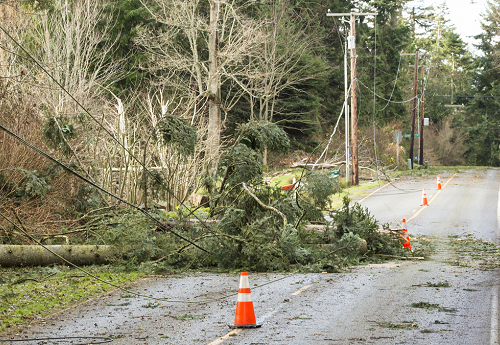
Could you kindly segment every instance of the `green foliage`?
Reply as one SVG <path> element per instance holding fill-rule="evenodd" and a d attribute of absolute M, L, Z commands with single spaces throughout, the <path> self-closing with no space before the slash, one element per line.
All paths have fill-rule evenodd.
<path fill-rule="evenodd" d="M 500 150 L 498 144 L 500 137 L 500 113 L 499 109 L 500 89 L 500 74 L 499 70 L 500 62 L 499 58 L 500 44 L 497 39 L 500 29 L 500 19 L 498 15 L 500 4 L 497 0 L 488 3 L 486 14 L 482 23 L 483 32 L 475 37 L 480 42 L 477 48 L 483 53 L 475 59 L 476 64 L 474 82 L 475 98 L 465 99 L 464 103 L 468 105 L 466 109 L 466 115 L 460 118 L 460 126 L 466 128 L 469 133 L 467 157 L 470 164 L 489 166 L 500 166 Z"/>
<path fill-rule="evenodd" d="M 313 171 L 307 175 L 305 179 L 306 183 L 301 189 L 301 192 L 305 193 L 315 206 L 320 209 L 323 210 L 330 206 L 331 202 L 330 196 L 340 191 L 340 186 L 337 179 L 332 178 L 324 173 Z"/>
<path fill-rule="evenodd" d="M 161 254 L 166 254 L 171 247 L 161 245 L 163 239 L 161 234 L 155 232 L 156 228 L 156 223 L 140 214 L 138 211 L 127 209 L 119 209 L 113 212 L 101 212 L 94 216 L 87 224 L 87 229 L 92 236 L 88 239 L 90 244 L 105 244 L 114 245 L 117 249 L 117 257 L 126 261 L 129 266 L 157 257 Z M 157 213 L 156 217 L 162 217 L 162 213 Z"/>
<path fill-rule="evenodd" d="M 219 163 L 218 174 L 222 177 L 221 190 L 225 189 L 226 185 L 231 187 L 243 182 L 259 183 L 262 178 L 262 153 L 266 147 L 271 150 L 283 151 L 288 149 L 290 142 L 286 133 L 274 123 L 253 121 L 239 126 L 237 132 L 238 136 L 234 144 L 230 148 L 223 152 Z M 209 178 L 205 181 L 210 185 L 214 185 Z"/>
<path fill-rule="evenodd" d="M 197 136 L 196 129 L 190 125 L 183 119 L 173 116 L 166 116 L 160 124 L 160 133 L 161 131 L 165 143 L 173 146 L 182 156 L 186 157 L 194 154 L 195 148 L 197 141 Z"/>
<path fill-rule="evenodd" d="M 152 229 L 156 226 L 150 220 L 143 218 L 138 219 L 134 212 L 119 213 L 96 223 L 92 222 L 90 230 L 94 233 L 93 240 L 116 245 L 120 248 L 120 254 L 132 265 L 161 256 L 165 258 L 155 269 L 169 270 L 184 267 L 194 268 L 212 266 L 222 269 L 233 269 L 242 268 L 259 271 L 280 271 L 297 269 L 308 271 L 322 271 L 335 272 L 350 264 L 356 263 L 359 258 L 358 250 L 362 238 L 366 239 L 373 251 L 381 251 L 392 244 L 382 247 L 383 240 L 376 236 L 377 223 L 367 211 L 359 210 L 359 205 L 351 211 L 348 206 L 336 215 L 336 230 L 331 226 L 324 232 L 307 232 L 301 227 L 311 221 L 325 222 L 322 211 L 328 206 L 331 195 L 340 190 L 337 181 L 319 172 L 308 173 L 295 191 L 284 191 L 279 187 L 262 183 L 262 159 L 260 151 L 264 145 L 273 143 L 274 147 L 285 147 L 281 143 L 287 143 L 278 127 L 272 124 L 251 123 L 240 127 L 240 141 L 236 141 L 223 155 L 218 168 L 219 180 L 209 179 L 211 195 L 210 214 L 217 222 L 206 224 L 189 222 L 193 210 L 179 209 L 168 223 L 179 234 L 194 241 L 210 253 L 203 253 L 171 234 L 160 235 Z M 160 219 L 166 219 L 163 213 Z"/>
<path fill-rule="evenodd" d="M 26 177 L 26 182 L 24 191 L 25 195 L 32 197 L 42 196 L 46 194 L 46 193 L 52 186 L 48 185 L 44 178 L 37 176 L 37 172 L 36 170 L 32 172 L 20 169 L 20 171 L 24 172 Z"/>
<path fill-rule="evenodd" d="M 278 127 L 275 123 L 263 121 L 252 121 L 239 126 L 236 132 L 241 136 L 240 143 L 245 145 L 253 150 L 263 152 L 265 148 L 276 151 L 287 151 L 290 146 L 290 141 L 287 134 L 282 128 Z"/>
<path fill-rule="evenodd" d="M 139 68 L 140 65 L 144 65 L 147 59 L 143 53 L 139 52 L 133 42 L 139 27 L 148 27 L 159 26 L 152 19 L 150 14 L 144 6 L 141 0 L 128 0 L 124 1 L 111 1 L 105 11 L 111 12 L 116 24 L 110 29 L 109 42 L 117 42 L 116 50 L 114 50 L 112 60 L 117 61 L 122 61 L 121 64 L 125 73 L 124 78 L 109 86 L 114 94 L 119 95 L 125 94 L 136 91 L 136 87 L 151 77 L 144 69 Z M 101 24 L 110 26 L 107 21 Z"/>
<path fill-rule="evenodd" d="M 47 176 L 43 176 L 43 173 L 38 172 L 37 170 L 31 171 L 23 169 L 9 169 L 21 173 L 25 176 L 16 183 L 11 183 L 5 173 L 0 173 L 0 190 L 4 193 L 11 197 L 16 197 L 20 198 L 25 197 L 43 197 L 51 189 L 51 185 L 47 181 Z"/>
<path fill-rule="evenodd" d="M 354 206 L 350 206 L 350 200 L 348 196 L 344 196 L 342 209 L 333 215 L 334 224 L 336 225 L 335 233 L 337 237 L 341 237 L 348 233 L 354 234 L 366 240 L 368 251 L 373 254 L 378 253 L 393 254 L 395 250 L 402 248 L 400 241 L 393 242 L 391 238 L 376 231 L 378 228 L 378 221 L 369 212 L 367 208 L 363 208 L 359 203 L 355 203 Z"/>
<path fill-rule="evenodd" d="M 209 208 L 191 207 L 186 207 L 180 206 L 182 207 L 178 207 L 175 211 L 170 211 L 165 213 L 165 217 L 169 219 L 179 218 L 180 219 L 187 217 L 191 217 L 194 216 L 200 218 L 205 218 L 208 216 L 209 212 Z"/>
<path fill-rule="evenodd" d="M 355 203 L 353 207 L 350 206 L 350 200 L 346 194 L 343 198 L 343 205 L 341 211 L 337 212 L 333 217 L 336 227 L 336 232 L 338 237 L 350 232 L 357 234 L 364 238 L 366 234 L 375 230 L 378 228 L 378 223 L 370 213 L 369 213 L 367 208 L 363 208 L 359 203 Z"/>
<path fill-rule="evenodd" d="M 46 120 L 42 132 L 45 143 L 50 147 L 54 149 L 59 150 L 67 157 L 71 155 L 71 150 L 67 143 L 69 141 L 77 136 L 76 130 L 74 125 L 70 124 L 68 119 L 61 116 L 57 118 L 50 117 Z"/>
<path fill-rule="evenodd" d="M 218 171 L 221 176 L 226 176 L 226 182 L 229 186 L 233 186 L 242 182 L 259 181 L 262 179 L 262 156 L 259 152 L 252 150 L 245 145 L 241 144 L 237 144 L 231 152 L 226 152 L 221 158 Z"/>

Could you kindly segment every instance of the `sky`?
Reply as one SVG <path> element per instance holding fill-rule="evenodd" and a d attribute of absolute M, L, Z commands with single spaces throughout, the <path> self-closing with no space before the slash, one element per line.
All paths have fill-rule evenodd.
<path fill-rule="evenodd" d="M 446 3 L 449 10 L 449 16 L 448 18 L 455 27 L 456 31 L 469 46 L 472 52 L 477 52 L 472 45 L 477 42 L 471 36 L 477 35 L 481 33 L 481 28 L 480 23 L 486 11 L 486 6 L 487 0 L 416 0 L 409 3 L 408 7 L 412 7 L 414 2 L 416 5 L 424 3 L 424 6 L 434 5 L 438 5 L 444 2 Z"/>

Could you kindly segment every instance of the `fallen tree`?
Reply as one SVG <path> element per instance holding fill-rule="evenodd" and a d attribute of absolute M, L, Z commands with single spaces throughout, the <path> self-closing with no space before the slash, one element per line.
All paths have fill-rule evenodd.
<path fill-rule="evenodd" d="M 43 247 L 38 245 L 0 245 L 0 267 L 14 267 L 37 266 L 45 266 L 53 264 L 64 264 L 65 262 L 61 257 L 76 265 L 104 264 L 110 262 L 114 256 L 114 247 L 107 245 L 48 245 Z"/>

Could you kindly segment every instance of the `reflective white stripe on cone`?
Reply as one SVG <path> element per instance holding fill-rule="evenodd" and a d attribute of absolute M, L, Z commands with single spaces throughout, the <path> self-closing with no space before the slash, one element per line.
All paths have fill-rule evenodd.
<path fill-rule="evenodd" d="M 421 206 L 428 206 L 427 197 L 426 198 L 425 187 L 423 190 L 422 198 L 422 202 Z"/>
<path fill-rule="evenodd" d="M 442 190 L 441 181 L 440 182 L 440 177 L 438 174 L 437 176 L 437 181 L 436 190 Z"/>

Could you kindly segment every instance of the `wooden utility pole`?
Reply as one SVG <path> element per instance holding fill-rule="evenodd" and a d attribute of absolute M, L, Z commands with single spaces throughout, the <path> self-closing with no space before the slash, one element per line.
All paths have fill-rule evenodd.
<path fill-rule="evenodd" d="M 418 68 L 422 67 L 422 94 L 421 103 L 422 103 L 419 127 L 419 134 L 418 134 L 420 138 L 419 147 L 419 165 L 423 165 L 424 161 L 423 154 L 423 142 L 424 114 L 424 104 L 425 82 L 425 68 L 427 67 L 429 68 L 434 66 L 430 65 L 419 65 L 415 68 L 418 70 Z M 416 54 L 400 54 L 405 56 L 410 55 L 412 56 Z M 409 67 L 414 67 L 417 65 L 409 65 Z M 419 57 L 423 57 L 427 54 L 424 54 Z M 413 103 L 414 107 L 414 112 L 415 110 L 415 103 Z M 414 93 L 413 92 L 415 98 L 415 91 Z M 412 166 L 413 168 L 413 164 L 412 162 Z"/>
<path fill-rule="evenodd" d="M 375 16 L 379 13 L 358 13 L 354 12 L 348 13 L 332 13 L 328 10 L 327 16 L 344 17 L 350 16 L 350 27 L 349 48 L 351 52 L 351 86 L 350 84 L 351 92 L 351 140 L 352 156 L 351 160 L 352 164 L 352 185 L 359 185 L 358 155 L 357 134 L 357 97 L 356 93 L 357 85 L 356 61 L 355 36 L 355 16 L 364 16 L 373 15 Z M 346 147 L 346 161 L 348 161 L 348 153 Z"/>
<path fill-rule="evenodd" d="M 351 127 L 352 139 L 351 143 L 352 149 L 352 185 L 358 185 L 359 183 L 358 156 L 357 135 L 357 96 L 356 92 L 357 86 L 356 55 L 356 50 L 354 45 L 351 50 Z M 351 30 L 351 37 L 355 37 L 355 17 L 352 12 L 350 16 Z"/>
<path fill-rule="evenodd" d="M 424 126 L 424 103 L 425 81 L 425 65 L 422 65 L 422 92 L 421 101 L 420 130 L 420 146 L 419 144 L 420 152 L 419 156 L 420 158 L 419 163 L 420 165 L 424 165 L 424 156 L 423 152 L 424 140 L 424 132 L 423 134 Z"/>
<path fill-rule="evenodd" d="M 415 56 L 414 77 L 413 94 L 412 113 L 411 132 L 410 143 L 409 156 L 411 163 L 411 169 L 413 169 L 413 163 L 414 145 L 415 123 L 417 103 L 417 98 L 418 76 L 418 62 L 419 56 L 418 51 L 416 51 Z"/>

